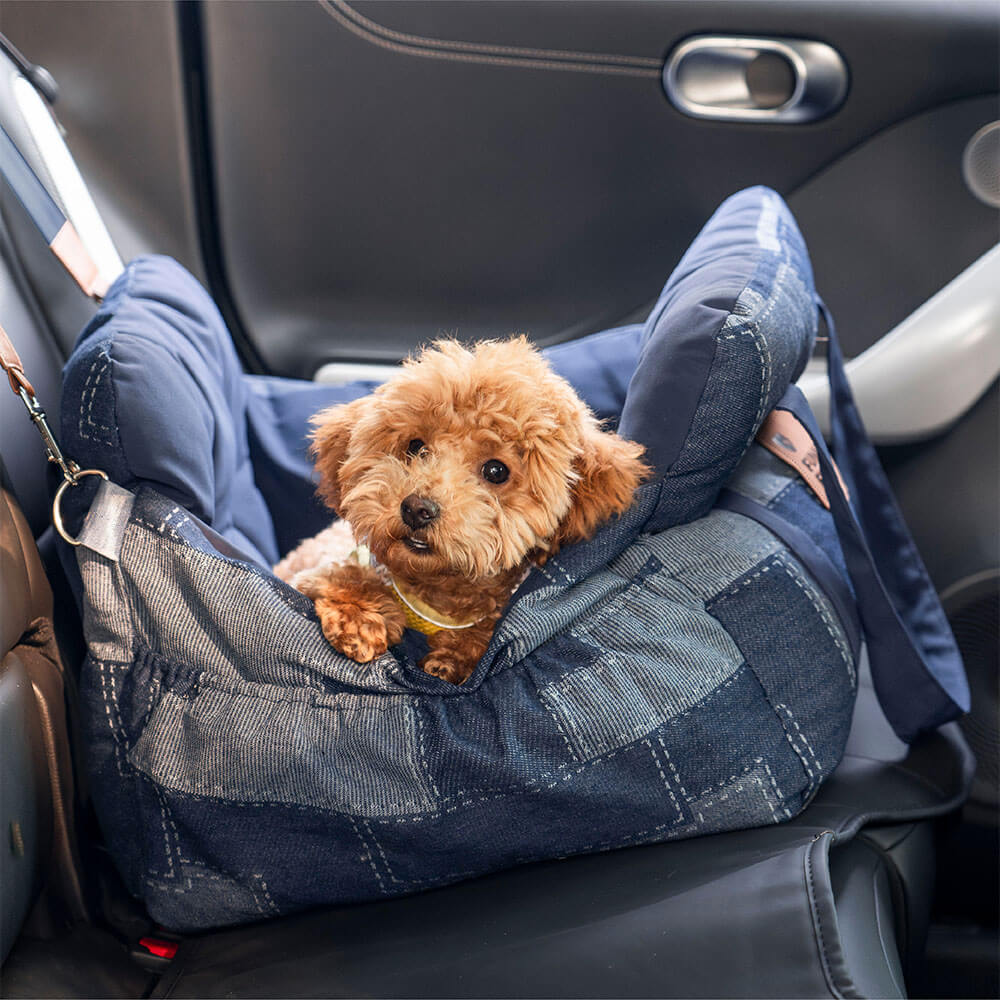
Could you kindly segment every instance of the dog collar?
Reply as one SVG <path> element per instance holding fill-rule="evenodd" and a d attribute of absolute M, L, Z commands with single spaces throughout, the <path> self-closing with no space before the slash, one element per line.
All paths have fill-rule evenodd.
<path fill-rule="evenodd" d="M 407 626 L 426 635 L 431 635 L 444 630 L 461 630 L 469 628 L 481 621 L 482 617 L 469 622 L 461 622 L 444 615 L 412 593 L 404 592 L 384 567 L 377 563 L 367 546 L 362 544 L 352 551 L 349 558 L 361 565 L 376 568 L 386 577 L 394 596 L 404 611 Z"/>

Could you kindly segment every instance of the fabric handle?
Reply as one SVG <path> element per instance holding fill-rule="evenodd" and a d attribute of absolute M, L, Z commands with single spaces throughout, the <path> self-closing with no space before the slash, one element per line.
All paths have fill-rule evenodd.
<path fill-rule="evenodd" d="M 961 656 L 936 593 L 899 510 L 885 474 L 861 420 L 848 383 L 832 319 L 819 301 L 829 332 L 828 368 L 831 388 L 830 421 L 836 466 L 804 395 L 793 385 L 777 407 L 795 414 L 813 439 L 837 532 L 857 599 L 858 611 L 865 634 L 875 689 L 886 717 L 899 737 L 910 744 L 921 732 L 932 730 L 969 710 L 969 691 Z M 847 500 L 838 471 L 845 482 L 855 507 Z"/>

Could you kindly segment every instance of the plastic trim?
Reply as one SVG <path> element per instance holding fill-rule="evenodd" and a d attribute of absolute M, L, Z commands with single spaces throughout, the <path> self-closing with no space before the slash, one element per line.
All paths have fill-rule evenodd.
<path fill-rule="evenodd" d="M 12 86 L 18 108 L 56 189 L 56 195 L 85 248 L 97 266 L 100 281 L 107 287 L 124 269 L 123 263 L 74 160 L 48 107 L 32 83 L 19 73 L 14 73 Z"/>
<path fill-rule="evenodd" d="M 846 365 L 846 372 L 870 436 L 876 444 L 899 444 L 927 439 L 945 430 L 966 414 L 1000 374 L 1000 245 L 995 246 L 879 341 Z M 829 431 L 829 385 L 824 373 L 812 364 L 798 383 L 816 415 L 825 434 Z"/>

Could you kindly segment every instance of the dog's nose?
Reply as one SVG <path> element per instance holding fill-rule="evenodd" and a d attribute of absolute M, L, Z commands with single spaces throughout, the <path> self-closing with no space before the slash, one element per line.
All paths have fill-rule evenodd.
<path fill-rule="evenodd" d="M 401 502 L 401 515 L 403 520 L 410 528 L 417 529 L 425 527 L 438 517 L 440 513 L 440 507 L 430 499 L 411 494 Z"/>

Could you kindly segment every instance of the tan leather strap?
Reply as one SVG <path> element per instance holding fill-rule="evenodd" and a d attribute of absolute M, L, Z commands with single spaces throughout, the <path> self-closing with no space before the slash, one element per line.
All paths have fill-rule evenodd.
<path fill-rule="evenodd" d="M 776 408 L 768 415 L 757 436 L 757 440 L 761 445 L 795 470 L 825 508 L 830 510 L 830 504 L 822 477 L 816 446 L 805 427 L 793 413 Z M 849 497 L 846 486 L 835 463 L 830 462 L 835 471 L 844 495 Z"/>
<path fill-rule="evenodd" d="M 13 393 L 20 396 L 22 388 L 30 397 L 35 397 L 35 392 L 33 387 L 26 377 L 21 360 L 14 346 L 1 325 L 0 328 L 0 365 L 7 374 Z"/>

